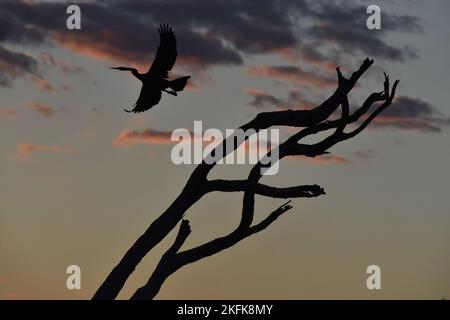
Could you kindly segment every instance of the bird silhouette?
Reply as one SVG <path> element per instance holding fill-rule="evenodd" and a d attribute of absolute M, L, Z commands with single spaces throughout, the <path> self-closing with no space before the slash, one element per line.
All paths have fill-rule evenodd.
<path fill-rule="evenodd" d="M 175 96 L 184 89 L 190 76 L 184 76 L 173 80 L 169 80 L 168 73 L 174 65 L 177 57 L 177 52 L 176 48 L 177 44 L 176 38 L 174 32 L 170 26 L 166 24 L 160 24 L 158 29 L 160 38 L 160 44 L 152 64 L 147 73 L 140 74 L 136 68 L 126 67 L 110 67 L 113 69 L 124 71 L 129 71 L 142 82 L 142 87 L 138 99 L 131 110 L 123 109 L 127 112 L 141 113 L 148 110 L 160 102 L 162 91 Z"/>

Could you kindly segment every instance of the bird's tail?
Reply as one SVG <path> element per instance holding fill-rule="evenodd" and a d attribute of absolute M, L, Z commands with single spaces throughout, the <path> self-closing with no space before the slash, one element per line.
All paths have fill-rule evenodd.
<path fill-rule="evenodd" d="M 190 76 L 185 76 L 173 80 L 169 82 L 169 87 L 173 90 L 177 92 L 182 91 L 185 87 Z"/>

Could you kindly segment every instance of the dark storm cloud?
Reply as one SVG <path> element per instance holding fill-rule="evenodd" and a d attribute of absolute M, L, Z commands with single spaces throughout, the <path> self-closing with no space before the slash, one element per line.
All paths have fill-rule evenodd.
<path fill-rule="evenodd" d="M 29 74 L 33 74 L 36 72 L 37 64 L 36 60 L 30 56 L 21 52 L 17 51 L 10 50 L 0 46 L 0 86 L 10 86 L 15 78 Z"/>
<path fill-rule="evenodd" d="M 134 14 L 150 15 L 154 21 L 166 21 L 179 28 L 187 28 L 191 30 L 197 28 L 205 28 L 207 36 L 213 35 L 219 37 L 232 45 L 237 52 L 258 53 L 266 53 L 271 50 L 294 46 L 297 41 L 292 30 L 292 23 L 289 13 L 289 8 L 298 8 L 304 6 L 304 1 L 294 1 L 295 7 L 288 1 L 281 2 L 272 0 L 250 1 L 222 0 L 212 1 L 208 0 L 188 1 L 178 0 L 167 2 L 160 1 L 146 2 L 136 0 L 128 2 L 118 1 Z"/>
<path fill-rule="evenodd" d="M 450 126 L 450 118 L 447 118 L 441 114 L 430 104 L 421 100 L 408 97 L 400 97 L 395 99 L 394 103 L 375 119 L 374 124 L 377 127 L 389 127 L 406 130 L 414 130 L 424 132 L 441 132 L 446 127 Z"/>
<path fill-rule="evenodd" d="M 10 7 L 8 3 L 0 3 L 1 10 L 0 11 L 0 41 L 3 43 L 8 42 L 12 43 L 27 44 L 34 44 L 41 43 L 45 38 L 40 29 L 37 28 L 31 25 L 25 24 L 23 19 L 21 19 L 20 11 L 16 9 L 21 7 L 19 2 L 19 6 L 15 5 Z"/>
<path fill-rule="evenodd" d="M 434 109 L 430 104 L 419 99 L 415 99 L 408 97 L 403 96 L 399 97 L 395 100 L 395 106 L 391 108 L 386 109 L 383 113 L 384 116 L 396 117 L 405 118 L 415 118 L 423 116 L 427 116 L 427 117 L 436 115 L 436 111 Z"/>
<path fill-rule="evenodd" d="M 262 90 L 257 89 L 253 88 L 244 88 L 243 91 L 251 96 L 252 100 L 247 104 L 254 107 L 257 109 L 271 109 L 275 108 L 280 109 L 311 109 L 314 105 L 312 102 L 305 98 L 301 92 L 294 90 L 290 92 L 287 98 L 279 98 L 272 95 Z"/>
<path fill-rule="evenodd" d="M 430 104 L 419 99 L 402 96 L 395 99 L 394 103 L 375 118 L 370 126 L 372 128 L 392 128 L 430 133 L 435 132 L 440 132 L 446 127 L 450 126 L 450 119 L 441 114 Z M 313 102 L 305 98 L 301 91 L 296 90 L 290 91 L 287 98 L 280 98 L 261 90 L 253 88 L 245 88 L 242 90 L 253 98 L 247 104 L 260 110 L 274 109 L 310 109 L 315 106 Z M 362 153 L 356 155 L 363 157 Z"/>
<path fill-rule="evenodd" d="M 391 31 L 398 31 L 416 33 L 423 34 L 423 29 L 420 24 L 420 20 L 418 17 L 407 15 L 402 15 L 388 14 L 382 16 L 383 22 L 383 26 L 386 30 Z"/>
<path fill-rule="evenodd" d="M 377 37 L 373 36 L 368 36 L 367 30 L 354 30 L 350 32 L 348 30 L 336 28 L 332 25 L 324 24 L 326 25 L 318 25 L 311 28 L 311 33 L 316 37 L 324 40 L 333 41 L 340 44 L 347 52 L 352 53 L 357 50 L 358 50 L 365 55 L 372 56 L 376 56 L 393 60 L 403 60 L 406 58 L 410 58 L 415 57 L 415 53 L 407 48 L 401 49 L 387 44 Z"/>
<path fill-rule="evenodd" d="M 6 0 L 0 2 L 0 40 L 6 44 L 56 44 L 97 59 L 137 65 L 144 69 L 151 63 L 158 41 L 156 27 L 159 22 L 166 22 L 174 26 L 179 42 L 179 66 L 201 69 L 216 65 L 241 65 L 246 55 L 274 53 L 287 54 L 292 50 L 299 50 L 307 60 L 325 67 L 331 66 L 328 60 L 318 49 L 332 43 L 347 52 L 358 50 L 365 55 L 393 60 L 402 60 L 415 55 L 411 49 L 398 47 L 385 41 L 384 30 L 415 32 L 421 31 L 417 18 L 409 16 L 393 16 L 383 11 L 383 32 L 370 32 L 365 28 L 366 8 L 352 4 L 339 5 L 335 2 L 322 2 L 301 0 L 291 1 L 262 0 L 256 1 L 219 0 L 215 1 L 206 0 L 190 1 L 179 0 L 169 1 L 93 1 L 79 4 L 82 11 L 82 30 L 70 32 L 65 26 L 67 2 L 39 2 Z"/>
<path fill-rule="evenodd" d="M 252 100 L 247 104 L 259 109 L 263 109 L 272 108 L 274 107 L 282 109 L 286 106 L 286 101 L 283 100 L 262 91 L 252 90 L 245 90 L 253 97 Z"/>
<path fill-rule="evenodd" d="M 387 32 L 397 31 L 404 32 L 421 33 L 422 31 L 417 17 L 406 15 L 392 15 L 386 12 L 382 11 L 382 20 L 381 30 L 369 30 L 365 27 L 367 16 L 365 6 L 346 6 L 337 4 L 333 2 L 327 2 L 314 7 L 309 14 L 316 19 L 308 29 L 315 39 L 336 43 L 347 52 L 351 53 L 359 51 L 365 55 L 393 60 L 403 61 L 408 58 L 416 57 L 416 53 L 410 47 L 400 47 L 395 45 L 384 39 Z"/>
<path fill-rule="evenodd" d="M 316 72 L 310 72 L 303 69 L 299 67 L 293 66 L 260 66 L 258 67 L 251 67 L 249 70 L 249 74 L 257 76 L 263 76 L 272 78 L 278 80 L 287 81 L 296 84 L 301 84 L 313 86 L 321 88 L 331 87 L 336 85 L 336 80 L 330 77 L 321 75 Z"/>

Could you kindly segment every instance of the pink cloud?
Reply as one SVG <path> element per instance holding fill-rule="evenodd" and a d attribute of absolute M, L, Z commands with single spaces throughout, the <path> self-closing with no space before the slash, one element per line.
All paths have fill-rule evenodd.
<path fill-rule="evenodd" d="M 57 87 L 53 86 L 48 80 L 41 75 L 30 75 L 31 80 L 40 90 L 49 92 L 62 91 L 66 91 L 70 89 L 71 88 L 67 85 L 61 85 Z"/>
<path fill-rule="evenodd" d="M 7 292 L 9 293 L 4 293 L 3 296 L 4 298 L 9 299 L 18 299 L 20 298 L 20 294 L 13 292 Z"/>
<path fill-rule="evenodd" d="M 292 160 L 302 160 L 309 161 L 316 164 L 334 164 L 332 163 L 339 164 L 344 164 L 349 162 L 349 159 L 346 158 L 338 155 L 325 154 L 327 155 L 323 155 L 312 158 L 313 157 L 299 156 L 288 156 L 287 159 Z"/>
<path fill-rule="evenodd" d="M 46 80 L 43 76 L 39 75 L 31 75 L 30 77 L 31 79 L 38 88 L 43 91 L 54 91 L 55 89 L 48 80 Z"/>
<path fill-rule="evenodd" d="M 25 155 L 29 155 L 33 153 L 39 152 L 56 153 L 66 153 L 74 151 L 71 148 L 67 147 L 51 146 L 40 144 L 19 143 L 17 146 L 17 150 L 18 154 Z"/>
<path fill-rule="evenodd" d="M 385 116 L 381 114 L 381 115 L 374 119 L 373 125 L 368 128 L 374 129 L 381 128 L 393 128 L 405 130 L 413 130 L 423 132 L 442 132 L 442 127 L 450 125 L 450 119 L 443 119 L 431 117 L 425 117 L 427 116 L 421 118 L 417 117 L 415 118 L 411 117 L 395 116 Z"/>
<path fill-rule="evenodd" d="M 38 153 L 69 153 L 73 152 L 73 149 L 69 147 L 52 146 L 41 144 L 19 143 L 16 149 L 16 153 L 9 156 L 9 159 L 20 162 L 26 163 L 32 161 L 33 154 Z"/>
<path fill-rule="evenodd" d="M 302 68 L 294 66 L 260 66 L 249 68 L 248 72 L 250 75 L 267 77 L 278 80 L 285 81 L 297 84 L 309 85 L 322 88 L 332 87 L 336 86 L 336 79 L 329 77 L 320 75 L 316 73 L 303 70 Z"/>
<path fill-rule="evenodd" d="M 51 107 L 50 106 L 34 102 L 30 102 L 28 106 L 28 107 L 37 112 L 43 116 L 47 118 L 50 118 L 54 116 L 55 112 L 55 110 Z"/>
<path fill-rule="evenodd" d="M 112 31 L 102 29 L 102 39 L 96 41 L 91 35 L 82 33 L 72 34 L 52 32 L 52 39 L 69 50 L 82 54 L 99 61 L 120 62 L 126 62 L 133 65 L 139 69 L 147 70 L 151 61 L 151 57 L 144 57 L 141 55 L 130 51 L 124 52 L 121 47 L 116 46 L 117 40 L 118 42 L 117 35 Z"/>
<path fill-rule="evenodd" d="M 113 141 L 113 146 L 120 147 L 126 147 L 131 146 L 137 144 L 150 144 L 155 145 L 168 144 L 175 143 L 171 139 L 171 132 L 167 132 L 159 131 L 147 128 L 142 131 L 139 131 L 127 129 L 123 130 Z"/>
<path fill-rule="evenodd" d="M 0 109 L 0 118 L 8 118 L 17 116 L 19 112 L 17 111 L 19 110 L 14 109 L 10 108 L 12 109 Z"/>
<path fill-rule="evenodd" d="M 263 96 L 268 94 L 263 90 L 255 88 L 249 87 L 245 87 L 241 89 L 244 90 L 242 91 L 252 96 Z"/>
<path fill-rule="evenodd" d="M 375 118 L 370 128 L 385 128 L 383 127 L 395 128 L 405 130 L 415 130 L 421 132 L 441 132 L 446 127 L 450 126 L 450 118 L 439 111 L 431 104 L 420 99 L 404 96 L 399 96 L 394 101 L 393 105 L 385 110 L 382 114 Z"/>
<path fill-rule="evenodd" d="M 258 109 L 263 109 L 268 108 L 275 107 L 279 109 L 287 109 L 291 108 L 298 109 L 310 109 L 314 107 L 314 103 L 304 98 L 302 92 L 295 90 L 290 92 L 288 98 L 279 98 L 272 95 L 262 90 L 254 88 L 244 87 L 243 92 L 248 94 L 254 98 L 247 104 Z"/>
<path fill-rule="evenodd" d="M 52 56 L 51 54 L 47 53 L 41 53 L 41 61 L 45 64 L 49 66 L 55 67 L 61 71 L 61 72 L 66 74 L 75 73 L 80 73 L 84 72 L 83 68 L 80 66 L 75 65 L 71 65 L 67 63 Z"/>
<path fill-rule="evenodd" d="M 313 46 L 309 45 L 300 45 L 301 49 L 301 53 L 302 57 L 305 62 L 314 64 L 319 66 L 325 70 L 326 70 L 334 74 L 337 66 L 335 61 L 333 60 L 338 60 L 336 56 L 336 59 L 330 59 L 326 57 L 316 50 Z"/>
<path fill-rule="evenodd" d="M 150 55 L 144 54 L 140 51 L 127 50 L 123 50 L 123 43 L 124 39 L 119 37 L 116 32 L 103 28 L 100 37 L 98 34 L 82 33 L 71 34 L 56 32 L 51 32 L 52 39 L 60 45 L 73 52 L 81 54 L 102 62 L 107 61 L 110 63 L 124 63 L 132 65 L 142 72 L 146 72 L 152 62 L 152 51 Z M 189 67 L 198 71 L 204 68 L 205 63 L 204 59 L 195 55 L 181 55 L 177 57 L 176 65 L 179 66 Z M 200 37 L 207 39 L 206 34 Z M 157 50 L 156 45 L 153 50 Z M 153 55 L 157 52 L 153 51 Z"/>

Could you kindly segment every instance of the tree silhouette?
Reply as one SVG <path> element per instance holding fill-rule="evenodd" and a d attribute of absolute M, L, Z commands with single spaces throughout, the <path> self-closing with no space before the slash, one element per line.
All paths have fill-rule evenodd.
<path fill-rule="evenodd" d="M 215 254 L 232 246 L 244 239 L 265 229 L 279 217 L 293 207 L 289 201 L 277 208 L 259 223 L 253 225 L 255 194 L 273 198 L 302 198 L 317 197 L 325 194 L 323 188 L 317 185 L 303 185 L 281 188 L 264 185 L 259 182 L 262 176 L 261 169 L 274 150 L 270 150 L 258 163 L 253 166 L 247 178 L 242 180 L 209 180 L 207 175 L 216 165 L 203 162 L 195 168 L 182 191 L 168 209 L 157 218 L 129 249 L 96 292 L 93 299 L 115 299 L 128 278 L 145 255 L 169 233 L 181 221 L 177 236 L 171 247 L 162 255 L 161 259 L 145 285 L 135 292 L 131 299 L 151 299 L 155 297 L 166 279 L 183 266 Z M 327 150 L 339 142 L 352 138 L 365 129 L 373 119 L 392 103 L 399 80 L 395 81 L 391 90 L 388 77 L 385 73 L 384 91 L 372 93 L 361 106 L 350 112 L 348 95 L 364 72 L 373 64 L 373 60 L 366 58 L 358 70 L 346 79 L 337 67 L 338 85 L 333 94 L 320 105 L 310 110 L 289 110 L 261 113 L 248 123 L 239 128 L 245 131 L 251 129 L 257 131 L 275 126 L 286 126 L 303 128 L 291 136 L 284 142 L 277 146 L 280 160 L 287 156 L 301 155 L 311 157 L 327 154 Z M 230 233 L 196 247 L 182 251 L 180 249 L 191 232 L 188 220 L 183 220 L 184 213 L 205 195 L 213 191 L 228 192 L 244 192 L 240 224 Z M 303 144 L 299 142 L 306 137 L 323 132 L 329 130 L 334 132 L 314 144 Z M 239 146 L 235 141 L 235 135 L 230 135 L 216 148 L 223 148 L 222 158 L 231 152 L 226 146 L 228 139 L 232 139 L 234 150 Z M 340 117 L 334 120 L 328 118 L 341 106 Z M 370 114 L 369 110 L 375 102 L 381 102 Z M 349 124 L 356 125 L 348 132 L 343 131 Z"/>

